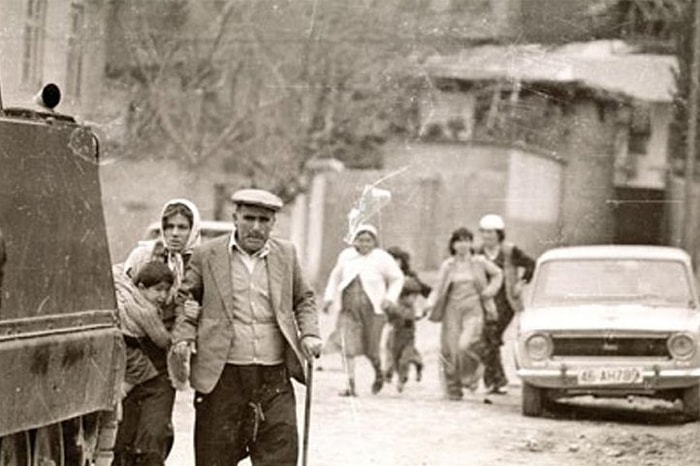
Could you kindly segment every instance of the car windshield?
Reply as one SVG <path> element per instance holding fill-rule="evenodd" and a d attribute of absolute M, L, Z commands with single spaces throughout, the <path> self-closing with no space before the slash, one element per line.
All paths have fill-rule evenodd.
<path fill-rule="evenodd" d="M 643 304 L 655 306 L 695 306 L 685 265 L 678 261 L 623 259 L 598 259 L 590 260 L 569 260 L 555 260 L 542 264 L 533 290 L 532 304 L 536 306 L 553 306 L 573 304 L 609 303 L 630 304 Z"/>

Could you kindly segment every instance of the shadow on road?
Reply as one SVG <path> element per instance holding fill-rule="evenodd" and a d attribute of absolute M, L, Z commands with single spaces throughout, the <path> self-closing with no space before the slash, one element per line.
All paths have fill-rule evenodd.
<path fill-rule="evenodd" d="M 669 404 L 663 405 L 640 406 L 635 402 L 631 403 L 617 400 L 593 400 L 593 404 L 576 400 L 551 403 L 548 408 L 547 417 L 567 420 L 586 421 L 599 421 L 652 426 L 663 426 L 684 424 L 687 420 L 681 411 Z"/>

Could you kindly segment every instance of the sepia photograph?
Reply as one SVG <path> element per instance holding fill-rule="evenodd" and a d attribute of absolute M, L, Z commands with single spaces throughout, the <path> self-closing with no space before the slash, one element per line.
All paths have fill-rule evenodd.
<path fill-rule="evenodd" d="M 700 459 L 700 0 L 0 0 L 0 466 L 696 466 Z"/>

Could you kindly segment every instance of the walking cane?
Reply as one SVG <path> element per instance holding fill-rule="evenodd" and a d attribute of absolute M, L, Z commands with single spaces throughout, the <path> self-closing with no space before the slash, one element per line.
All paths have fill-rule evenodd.
<path fill-rule="evenodd" d="M 307 359 L 306 397 L 305 401 L 304 422 L 303 440 L 302 451 L 302 466 L 308 466 L 309 435 L 311 412 L 311 407 L 313 388 L 313 381 L 314 365 L 312 359 Z"/>

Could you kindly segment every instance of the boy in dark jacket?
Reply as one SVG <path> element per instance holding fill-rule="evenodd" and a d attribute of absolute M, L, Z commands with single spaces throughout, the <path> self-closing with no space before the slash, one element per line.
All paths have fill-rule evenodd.
<path fill-rule="evenodd" d="M 408 378 L 408 374 L 411 363 L 416 367 L 416 380 L 420 380 L 423 366 L 422 359 L 415 346 L 416 319 L 417 320 L 415 304 L 421 293 L 421 287 L 417 280 L 407 277 L 396 307 L 387 311 L 389 322 L 392 327 L 393 340 L 391 350 L 392 371 L 396 371 L 398 375 L 397 390 L 401 393 Z M 392 374 L 387 373 L 386 377 L 390 378 Z"/>
<path fill-rule="evenodd" d="M 416 272 L 411 268 L 410 261 L 410 254 L 406 251 L 396 246 L 392 246 L 386 250 L 395 259 L 406 279 L 412 278 L 419 289 L 419 294 L 424 298 L 428 298 L 432 288 L 420 280 Z M 386 350 L 386 357 L 384 363 L 385 373 L 385 381 L 390 384 L 395 368 L 393 360 L 394 332 L 391 328 L 387 335 L 385 346 Z M 417 380 L 420 380 L 420 373 L 417 373 Z"/>

